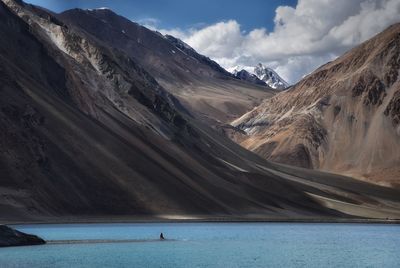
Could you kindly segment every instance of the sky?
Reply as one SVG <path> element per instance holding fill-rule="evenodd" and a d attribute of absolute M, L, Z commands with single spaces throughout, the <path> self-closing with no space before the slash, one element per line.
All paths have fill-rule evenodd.
<path fill-rule="evenodd" d="M 294 83 L 323 64 L 334 59 L 353 47 L 370 38 L 392 24 L 400 21 L 400 0 L 245 0 L 144 0 L 140 1 L 116 0 L 25 0 L 27 2 L 42 6 L 58 13 L 76 7 L 85 9 L 90 8 L 107 7 L 127 18 L 165 34 L 171 34 L 183 40 L 199 52 L 211 58 L 227 69 L 255 66 L 259 62 L 275 70 L 289 83 Z"/>
<path fill-rule="evenodd" d="M 288 5 L 295 6 L 297 0 L 193 0 L 26 0 L 26 2 L 45 7 L 53 11 L 58 12 L 77 7 L 87 9 L 103 7 L 107 7 L 111 9 L 115 12 L 134 21 L 146 23 L 161 27 L 167 29 L 180 28 L 184 29 L 193 28 L 198 28 L 202 26 L 209 25 L 222 21 L 233 19 L 241 22 L 242 29 L 248 31 L 260 27 L 265 27 L 272 30 L 274 26 L 273 20 L 276 8 L 281 5 Z"/>

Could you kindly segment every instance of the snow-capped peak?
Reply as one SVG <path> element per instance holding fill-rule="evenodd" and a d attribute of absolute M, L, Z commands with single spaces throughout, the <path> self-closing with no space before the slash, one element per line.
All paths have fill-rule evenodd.
<path fill-rule="evenodd" d="M 283 79 L 272 69 L 264 66 L 263 64 L 259 63 L 254 69 L 254 73 L 258 78 L 266 83 L 271 87 L 277 89 L 284 89 L 290 86 L 289 85 L 289 84 Z"/>
<path fill-rule="evenodd" d="M 237 77 L 240 79 L 247 80 L 249 79 L 244 79 L 243 71 L 245 71 L 250 74 L 253 75 L 260 80 L 272 88 L 282 90 L 290 86 L 289 85 L 283 78 L 282 78 L 272 69 L 267 67 L 260 63 L 255 66 L 257 67 L 243 66 L 236 66 L 228 69 L 228 71 L 235 75 L 235 76 L 239 76 L 239 72 L 241 77 Z M 253 80 L 255 79 L 250 79 Z"/>
<path fill-rule="evenodd" d="M 253 69 L 254 71 L 254 68 L 249 66 L 246 66 L 238 65 L 227 69 L 227 71 L 235 75 L 239 72 L 243 70 L 244 70 L 251 74 L 254 74 Z"/>

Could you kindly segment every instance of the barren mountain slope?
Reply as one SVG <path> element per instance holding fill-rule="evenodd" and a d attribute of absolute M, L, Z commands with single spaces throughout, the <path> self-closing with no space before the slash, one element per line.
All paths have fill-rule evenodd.
<path fill-rule="evenodd" d="M 321 67 L 306 77 L 289 90 L 273 97 L 232 123 L 248 134 L 237 138 L 242 145 L 268 159 L 275 161 L 303 167 L 325 170 L 353 176 L 384 185 L 398 185 L 400 181 L 400 83 L 399 79 L 400 57 L 400 24 L 396 24 L 335 60 Z"/>
<path fill-rule="evenodd" d="M 264 86 L 259 86 L 236 79 L 215 62 L 204 56 L 199 54 L 185 43 L 171 36 L 165 36 L 142 26 L 116 14 L 109 9 L 82 10 L 73 8 L 58 15 L 59 19 L 70 25 L 70 27 L 76 26 L 94 36 L 107 46 L 119 49 L 131 57 L 148 71 L 164 88 L 175 95 L 194 116 L 214 125 L 219 125 L 229 122 L 260 104 L 262 100 L 273 95 L 276 91 Z"/>
<path fill-rule="evenodd" d="M 108 219 L 148 217 L 155 218 L 168 218 L 175 217 L 202 218 L 219 217 L 249 219 L 253 218 L 264 219 L 318 219 L 352 217 L 387 218 L 400 218 L 400 191 L 355 181 L 350 178 L 271 164 L 239 146 L 188 115 L 175 98 L 167 93 L 147 72 L 121 51 L 104 46 L 75 28 L 69 28 L 46 11 L 19 1 L 3 0 L 0 4 L 0 32 L 3 37 L 0 42 L 0 221 L 23 220 L 80 220 L 104 218 Z"/>

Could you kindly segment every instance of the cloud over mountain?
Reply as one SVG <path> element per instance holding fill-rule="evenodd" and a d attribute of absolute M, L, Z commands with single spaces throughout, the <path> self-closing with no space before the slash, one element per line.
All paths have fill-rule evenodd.
<path fill-rule="evenodd" d="M 261 62 L 276 70 L 283 78 L 292 83 L 297 81 L 323 63 L 333 59 L 345 51 L 366 40 L 395 22 L 399 22 L 400 6 L 400 0 L 395 0 L 299 0 L 297 7 L 281 6 L 276 9 L 273 31 L 269 31 L 265 28 L 259 28 L 246 32 L 241 30 L 240 23 L 234 20 L 224 21 L 198 29 L 157 29 L 163 33 L 171 34 L 183 40 L 199 52 L 208 56 L 227 68 L 237 65 L 252 65 Z"/>

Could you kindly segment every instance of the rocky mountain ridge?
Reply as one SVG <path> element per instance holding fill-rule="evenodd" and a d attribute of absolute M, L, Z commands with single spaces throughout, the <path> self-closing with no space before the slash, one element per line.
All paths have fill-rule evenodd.
<path fill-rule="evenodd" d="M 248 134 L 238 139 L 243 146 L 271 160 L 288 164 L 345 174 L 388 186 L 398 185 L 400 176 L 400 152 L 399 104 L 400 24 L 396 24 L 335 60 L 320 67 L 288 90 L 266 100 L 263 104 L 231 123 Z"/>
<path fill-rule="evenodd" d="M 275 92 L 269 88 L 262 87 L 236 79 L 215 62 L 198 53 L 180 40 L 171 36 L 164 36 L 160 33 L 153 31 L 116 14 L 110 10 L 92 10 L 72 9 L 57 15 L 58 19 L 94 37 L 105 46 L 121 51 L 130 57 L 139 64 L 164 88 L 178 99 L 190 112 L 194 116 L 214 126 L 222 125 L 230 121 L 248 111 L 267 97 L 272 96 Z"/>

